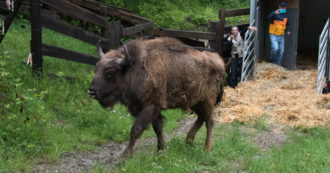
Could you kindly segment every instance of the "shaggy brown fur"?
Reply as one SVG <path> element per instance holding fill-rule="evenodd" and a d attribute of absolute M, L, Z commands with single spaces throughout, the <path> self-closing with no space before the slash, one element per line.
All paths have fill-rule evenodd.
<path fill-rule="evenodd" d="M 201 125 L 205 122 L 207 129 L 207 134 L 205 144 L 205 150 L 211 151 L 211 137 L 213 124 L 212 115 L 213 108 L 217 101 L 221 100 L 223 89 L 224 61 L 217 54 L 204 51 L 202 52 L 189 48 L 177 40 L 172 38 L 159 38 L 151 40 L 136 40 L 127 44 L 127 51 L 122 47 L 116 50 L 112 50 L 103 56 L 96 66 L 96 73 L 89 90 L 91 96 L 96 99 L 105 107 L 111 107 L 114 103 L 119 102 L 127 106 L 132 115 L 136 117 L 136 121 L 131 130 L 130 141 L 125 151 L 125 154 L 132 154 L 134 145 L 136 140 L 151 122 L 158 139 L 158 149 L 163 149 L 165 146 L 162 134 L 163 117 L 159 111 L 170 108 L 180 108 L 184 109 L 191 108 L 199 117 L 187 135 L 186 143 L 191 143 Z"/>

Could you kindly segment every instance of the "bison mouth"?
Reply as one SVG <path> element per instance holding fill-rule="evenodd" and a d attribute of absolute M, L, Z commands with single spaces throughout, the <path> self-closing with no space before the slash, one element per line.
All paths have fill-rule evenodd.
<path fill-rule="evenodd" d="M 108 94 L 101 93 L 91 89 L 90 90 L 89 88 L 88 93 L 90 96 L 92 98 L 98 101 L 102 106 L 103 107 L 108 108 L 113 106 L 117 101 L 117 97 L 112 93 L 106 93 Z"/>
<path fill-rule="evenodd" d="M 105 94 L 107 95 L 104 95 L 98 98 L 94 98 L 101 104 L 102 107 L 107 108 L 112 107 L 116 102 L 116 98 L 115 96 L 110 94 Z"/>

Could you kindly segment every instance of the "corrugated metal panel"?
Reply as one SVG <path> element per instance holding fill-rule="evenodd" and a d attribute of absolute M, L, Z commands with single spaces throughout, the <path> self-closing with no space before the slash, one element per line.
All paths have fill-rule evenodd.
<path fill-rule="evenodd" d="M 295 69 L 296 67 L 297 46 L 298 33 L 299 19 L 298 21 L 299 11 L 298 9 L 288 9 L 288 13 L 290 25 L 291 34 L 290 36 L 286 34 L 285 37 L 285 50 L 282 61 L 282 65 L 290 69 Z"/>

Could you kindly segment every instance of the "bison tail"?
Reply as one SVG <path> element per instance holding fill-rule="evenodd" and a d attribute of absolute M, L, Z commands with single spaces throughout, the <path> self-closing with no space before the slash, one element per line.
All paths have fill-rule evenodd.
<path fill-rule="evenodd" d="M 216 99 L 216 101 L 215 105 L 217 105 L 221 102 L 224 92 L 224 86 L 222 82 L 220 86 L 220 91 Z"/>

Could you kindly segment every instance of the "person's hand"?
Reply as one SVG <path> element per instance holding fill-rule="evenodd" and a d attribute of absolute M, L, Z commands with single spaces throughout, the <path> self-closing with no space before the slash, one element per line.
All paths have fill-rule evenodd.
<path fill-rule="evenodd" d="M 257 31 L 257 27 L 253 26 L 247 28 L 252 31 Z"/>
<path fill-rule="evenodd" d="M 280 9 L 279 9 L 275 11 L 275 14 L 280 14 Z"/>
<path fill-rule="evenodd" d="M 291 32 L 289 31 L 286 32 L 288 33 L 286 34 L 291 35 Z"/>
<path fill-rule="evenodd" d="M 234 39 L 234 35 L 230 35 L 230 38 L 231 40 Z"/>
<path fill-rule="evenodd" d="M 10 5 L 10 0 L 6 0 L 6 5 L 10 11 L 11 8 Z"/>

